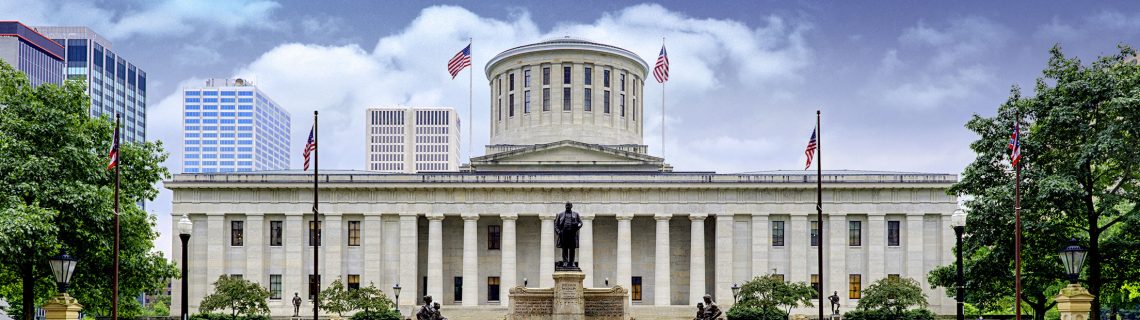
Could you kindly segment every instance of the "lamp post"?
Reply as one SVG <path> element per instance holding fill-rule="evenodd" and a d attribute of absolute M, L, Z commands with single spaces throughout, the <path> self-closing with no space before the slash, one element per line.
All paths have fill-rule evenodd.
<path fill-rule="evenodd" d="M 66 247 L 64 247 L 59 255 L 54 256 L 49 259 L 49 264 L 58 287 L 59 294 L 48 301 L 43 307 L 45 311 L 44 319 L 49 320 L 70 320 L 77 319 L 82 308 L 76 299 L 69 296 L 66 292 L 78 261 L 75 257 L 71 256 L 66 253 Z"/>
<path fill-rule="evenodd" d="M 1078 283 L 1078 279 L 1086 257 L 1087 250 L 1076 243 L 1076 239 L 1071 239 L 1068 246 L 1062 249 L 1058 252 L 1070 280 L 1070 284 L 1066 287 L 1061 289 L 1059 293 L 1054 299 L 1061 319 L 1088 319 L 1089 313 L 1097 311 L 1092 309 L 1092 302 L 1094 298 L 1089 292 Z"/>
<path fill-rule="evenodd" d="M 737 299 L 739 295 L 739 293 L 741 289 L 735 282 L 731 288 L 734 300 L 734 304 L 737 303 Z"/>
<path fill-rule="evenodd" d="M 957 320 L 964 320 L 964 298 L 965 292 L 963 274 L 962 239 L 967 218 L 966 212 L 961 209 L 957 209 L 951 217 L 952 226 L 956 236 L 956 265 L 957 269 L 956 282 L 957 286 L 956 291 L 956 310 Z"/>
<path fill-rule="evenodd" d="M 1071 239 L 1068 246 L 1059 251 L 1059 255 L 1063 263 L 1070 280 L 1070 284 L 1078 284 L 1078 278 L 1087 254 L 1087 250 L 1079 245 L 1075 239 Z"/>
<path fill-rule="evenodd" d="M 399 311 L 399 295 L 402 288 L 400 287 L 399 283 L 397 283 L 392 287 L 395 298 L 395 303 L 397 311 L 398 313 Z"/>
<path fill-rule="evenodd" d="M 179 235 L 182 245 L 181 268 L 181 307 L 180 312 L 181 320 L 188 320 L 188 242 L 191 236 L 193 224 L 191 220 L 184 213 L 178 223 Z"/>

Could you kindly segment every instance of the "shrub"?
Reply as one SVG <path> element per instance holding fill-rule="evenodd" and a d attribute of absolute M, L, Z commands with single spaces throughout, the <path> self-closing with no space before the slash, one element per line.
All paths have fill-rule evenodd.
<path fill-rule="evenodd" d="M 935 316 L 931 311 L 924 309 L 916 309 L 914 310 L 908 310 L 897 316 L 886 311 L 878 310 L 855 310 L 844 313 L 843 318 L 845 320 L 934 320 Z"/>
<path fill-rule="evenodd" d="M 238 315 L 236 316 L 228 314 L 212 312 L 213 313 L 201 313 L 190 315 L 190 320 L 270 320 L 271 318 L 266 315 Z"/>
<path fill-rule="evenodd" d="M 728 320 L 784 320 L 788 319 L 788 314 L 775 308 L 768 308 L 746 307 L 735 305 L 726 312 L 726 316 Z"/>
<path fill-rule="evenodd" d="M 351 316 L 349 320 L 401 320 L 401 315 L 397 311 L 392 309 L 389 309 L 385 311 L 364 311 L 358 312 Z"/>

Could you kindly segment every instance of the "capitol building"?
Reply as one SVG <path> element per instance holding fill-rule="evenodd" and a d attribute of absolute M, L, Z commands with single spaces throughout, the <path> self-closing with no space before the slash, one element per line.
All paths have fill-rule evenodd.
<path fill-rule="evenodd" d="M 780 171 L 729 173 L 676 171 L 662 158 L 649 155 L 644 140 L 644 87 L 650 66 L 638 55 L 617 46 L 570 38 L 560 38 L 507 49 L 486 63 L 490 141 L 484 156 L 474 157 L 457 172 L 410 173 L 334 170 L 320 170 L 320 226 L 312 225 L 312 172 L 282 171 L 177 174 L 164 185 L 173 191 L 173 219 L 186 215 L 195 223 L 189 245 L 189 301 L 192 314 L 220 275 L 239 275 L 270 289 L 272 315 L 292 316 L 291 298 L 295 292 L 306 298 L 313 269 L 313 244 L 318 245 L 322 289 L 338 278 L 350 287 L 375 285 L 391 296 L 395 283 L 402 287 L 398 302 L 405 312 L 431 294 L 450 318 L 465 319 L 459 310 L 506 310 L 511 286 L 551 287 L 556 257 L 552 221 L 569 201 L 583 218 L 578 259 L 588 287 L 620 286 L 628 289 L 635 314 L 637 308 L 671 306 L 687 313 L 708 292 L 725 308 L 733 302 L 732 286 L 769 273 L 790 281 L 818 284 L 821 272 L 817 267 L 816 180 L 823 179 L 825 263 L 822 285 L 827 295 L 838 291 L 842 311 L 853 309 L 862 289 L 887 276 L 913 278 L 920 283 L 936 314 L 953 314 L 954 303 L 941 288 L 931 289 L 925 275 L 935 267 L 953 263 L 954 234 L 949 221 L 958 201 L 945 192 L 958 178 L 952 174 L 866 171 Z M 180 281 L 174 281 L 172 301 L 180 301 Z M 309 235 L 322 229 L 319 244 Z M 792 314 L 815 314 L 812 307 Z M 300 310 L 312 310 L 307 298 Z M 180 314 L 177 302 L 170 312 Z"/>

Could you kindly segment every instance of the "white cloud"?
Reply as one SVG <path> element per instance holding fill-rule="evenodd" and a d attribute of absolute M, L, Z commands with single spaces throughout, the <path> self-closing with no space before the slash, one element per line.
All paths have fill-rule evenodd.
<path fill-rule="evenodd" d="M 960 62 L 975 59 L 990 51 L 999 49 L 1000 45 L 1012 36 L 1012 32 L 1004 26 L 985 18 L 973 16 L 949 20 L 949 25 L 942 29 L 931 28 L 921 21 L 915 26 L 904 31 L 899 40 L 901 44 L 928 48 L 934 51 L 928 62 L 938 68 L 945 68 L 954 66 Z"/>
<path fill-rule="evenodd" d="M 88 2 L 45 0 L 0 2 L 0 11 L 29 25 L 87 26 L 112 40 L 126 39 L 136 36 L 182 36 L 197 32 L 204 32 L 217 30 L 230 31 L 244 28 L 257 29 L 271 29 L 279 27 L 279 23 L 272 19 L 272 13 L 281 6 L 273 0 L 196 1 L 192 0 L 144 1 L 137 3 L 137 7 L 120 12 Z"/>
<path fill-rule="evenodd" d="M 174 60 L 181 65 L 194 66 L 201 66 L 215 64 L 222 61 L 222 55 L 215 49 L 205 46 L 193 44 L 186 44 L 172 56 Z"/>

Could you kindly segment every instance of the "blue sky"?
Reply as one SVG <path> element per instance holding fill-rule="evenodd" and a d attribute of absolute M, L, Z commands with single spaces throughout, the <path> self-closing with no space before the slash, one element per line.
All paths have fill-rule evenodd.
<path fill-rule="evenodd" d="M 180 111 L 178 88 L 202 84 L 209 77 L 240 77 L 251 79 L 293 115 L 291 164 L 297 169 L 312 109 L 322 111 L 322 168 L 363 169 L 364 153 L 361 116 L 369 106 L 410 105 L 452 106 L 459 110 L 466 125 L 474 124 L 474 155 L 480 155 L 487 140 L 489 107 L 483 67 L 489 58 L 507 48 L 552 37 L 575 36 L 624 47 L 653 62 L 664 37 L 670 53 L 671 78 L 666 87 L 666 158 L 677 170 L 731 172 L 803 168 L 803 148 L 812 129 L 815 109 L 823 109 L 824 168 L 959 173 L 974 157 L 968 146 L 976 137 L 962 126 L 974 114 L 989 115 L 1007 98 L 1010 86 L 1022 86 L 1028 94 L 1044 66 L 1050 46 L 1060 44 L 1066 54 L 1088 61 L 1115 51 L 1118 44 L 1137 45 L 1140 34 L 1140 2 L 1016 1 L 768 1 L 700 2 L 537 1 L 533 2 L 471 1 L 432 3 L 421 1 L 280 1 L 266 0 L 194 1 L 187 0 L 121 1 L 1 0 L 0 20 L 18 20 L 30 25 L 86 25 L 112 40 L 114 50 L 148 72 L 148 138 L 165 141 L 171 172 L 181 171 Z M 470 39 L 474 38 L 474 120 L 468 123 L 467 72 L 453 81 L 446 72 L 445 62 Z M 660 84 L 649 82 L 646 87 L 645 141 L 652 155 L 662 155 Z M 168 191 L 148 207 L 159 217 L 159 249 L 170 252 Z"/>

